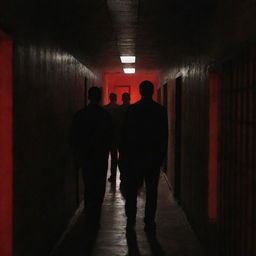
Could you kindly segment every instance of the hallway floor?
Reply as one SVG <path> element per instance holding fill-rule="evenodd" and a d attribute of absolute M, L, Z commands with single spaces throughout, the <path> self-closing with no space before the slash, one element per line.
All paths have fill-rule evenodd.
<path fill-rule="evenodd" d="M 126 222 L 126 218 L 124 212 L 124 199 L 119 190 L 119 182 L 117 182 L 116 187 L 107 184 L 106 193 L 102 213 L 101 226 L 91 251 L 91 256 L 152 256 L 200 256 L 204 255 L 203 251 L 197 239 L 193 233 L 182 211 L 173 198 L 170 192 L 164 176 L 162 175 L 160 179 L 159 187 L 157 219 L 157 235 L 155 239 L 150 239 L 145 235 L 143 222 L 145 195 L 142 189 L 138 198 L 138 204 L 137 223 L 135 233 L 127 235 L 125 230 Z M 81 206 L 63 238 L 57 247 L 51 255 L 54 256 L 84 256 L 89 255 L 86 245 L 88 239 L 84 229 L 84 213 Z"/>

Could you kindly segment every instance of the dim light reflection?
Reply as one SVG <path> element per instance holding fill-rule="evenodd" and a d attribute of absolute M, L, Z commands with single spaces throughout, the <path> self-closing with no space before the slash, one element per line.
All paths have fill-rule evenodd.
<path fill-rule="evenodd" d="M 135 63 L 136 59 L 136 57 L 134 56 L 120 56 L 121 62 L 124 63 Z"/>
<path fill-rule="evenodd" d="M 123 69 L 125 74 L 134 74 L 135 72 L 135 68 L 125 68 Z"/>

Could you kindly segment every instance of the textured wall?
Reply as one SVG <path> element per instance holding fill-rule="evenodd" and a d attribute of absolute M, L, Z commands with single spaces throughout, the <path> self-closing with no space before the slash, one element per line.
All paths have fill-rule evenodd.
<path fill-rule="evenodd" d="M 47 255 L 50 251 L 77 207 L 77 175 L 73 168 L 68 141 L 69 131 L 72 115 L 83 106 L 84 85 L 85 77 L 87 77 L 89 86 L 95 82 L 96 77 L 84 66 L 73 57 L 52 44 L 19 42 L 15 42 L 14 51 L 14 114 L 13 118 L 14 126 L 14 256 Z"/>
<path fill-rule="evenodd" d="M 178 65 L 168 72 L 163 74 L 161 84 L 167 82 L 168 104 L 169 126 L 169 141 L 168 164 L 168 171 L 167 175 L 175 191 L 178 185 L 180 185 L 180 203 L 184 209 L 194 229 L 203 240 L 206 232 L 208 216 L 207 214 L 208 190 L 208 125 L 208 75 L 205 68 L 207 61 L 203 56 L 197 60 L 190 60 Z M 180 184 L 177 184 L 176 176 L 177 174 L 174 166 L 176 158 L 175 151 L 175 145 L 176 141 L 175 134 L 175 102 L 176 78 L 182 76 L 181 91 L 182 104 L 181 111 L 181 167 Z"/>
<path fill-rule="evenodd" d="M 199 61 L 189 64 L 189 74 L 184 79 L 182 91 L 182 127 L 181 176 L 181 197 L 182 203 L 192 223 L 200 234 L 203 234 L 207 218 L 207 209 L 208 189 L 207 191 L 208 181 L 207 177 L 208 171 L 208 92 L 208 83 L 205 71 L 205 64 L 203 60 L 199 60 Z"/>
<path fill-rule="evenodd" d="M 223 63 L 220 68 L 221 72 L 220 106 L 221 110 L 220 116 L 219 161 L 219 222 L 218 228 L 219 232 L 218 241 L 218 255 L 232 255 L 236 256 L 245 255 L 256 255 L 256 246 L 255 242 L 256 232 L 256 216 L 255 212 L 256 196 L 256 133 L 256 51 L 255 42 L 251 45 L 244 47 L 231 58 Z"/>
<path fill-rule="evenodd" d="M 170 70 L 162 73 L 160 87 L 168 82 L 168 107 L 170 122 L 170 130 L 168 164 L 168 176 L 175 190 L 175 78 L 181 75 L 183 79 L 182 86 L 182 135 L 181 189 L 180 202 L 197 234 L 211 249 L 207 255 L 255 255 L 255 213 L 254 209 L 255 201 L 255 105 L 255 41 L 255 23 L 256 5 L 254 0 L 239 1 L 219 0 L 209 31 L 212 40 L 205 41 L 204 49 L 195 48 L 192 57 L 186 57 L 182 60 L 173 60 L 170 64 Z M 220 90 L 217 96 L 220 103 L 217 115 L 211 117 L 219 119 L 219 128 L 213 123 L 208 111 L 212 112 L 211 105 L 214 95 L 209 88 L 209 78 L 208 70 L 215 71 L 220 78 Z M 212 182 L 207 183 L 209 178 L 218 179 Z M 216 181 L 218 186 L 218 197 L 216 197 Z M 208 135 L 215 130 L 215 134 L 210 137 Z M 218 167 L 216 161 L 217 155 L 219 159 Z M 218 177 L 215 176 L 218 170 Z M 216 213 L 216 204 L 218 209 Z"/>

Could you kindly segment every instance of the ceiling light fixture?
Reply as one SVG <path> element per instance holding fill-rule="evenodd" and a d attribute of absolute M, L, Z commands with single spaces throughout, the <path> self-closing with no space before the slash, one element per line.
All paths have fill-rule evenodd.
<path fill-rule="evenodd" d="M 136 57 L 134 56 L 120 56 L 121 62 L 124 63 L 135 63 L 136 59 Z"/>
<path fill-rule="evenodd" d="M 135 72 L 135 68 L 124 68 L 123 70 L 125 74 L 134 74 Z"/>

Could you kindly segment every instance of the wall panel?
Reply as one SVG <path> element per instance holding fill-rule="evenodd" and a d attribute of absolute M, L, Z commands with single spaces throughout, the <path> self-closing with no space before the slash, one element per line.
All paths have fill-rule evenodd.
<path fill-rule="evenodd" d="M 188 218 L 194 229 L 202 240 L 206 240 L 206 235 L 208 224 L 208 74 L 205 68 L 207 61 L 204 57 L 195 59 L 189 59 L 161 76 L 161 85 L 168 81 L 168 104 L 169 126 L 169 140 L 168 163 L 168 176 L 175 192 L 175 177 L 176 171 L 174 167 L 175 159 L 175 145 L 176 141 L 175 134 L 175 102 L 176 78 L 182 76 L 181 90 L 182 100 L 181 125 L 182 129 L 181 134 L 181 165 L 180 194 L 179 201 L 186 213 Z"/>
<path fill-rule="evenodd" d="M 12 91 L 13 87 L 12 82 L 12 59 L 13 55 L 12 46 L 12 40 L 8 38 L 0 31 L 0 255 L 8 256 L 12 256 L 12 229 L 13 225 L 12 220 L 12 212 L 13 208 L 12 206 L 13 194 L 12 190 L 13 178 L 13 169 L 12 138 L 12 116 L 13 108 Z"/>
<path fill-rule="evenodd" d="M 220 235 L 219 246 L 219 255 L 256 255 L 255 243 L 256 227 L 255 203 L 256 193 L 255 189 L 256 185 L 255 173 L 256 137 L 255 138 L 256 122 L 255 110 L 256 94 L 255 80 L 256 74 L 256 50 L 255 46 L 246 46 L 230 60 L 225 62 L 222 66 L 221 80 L 222 78 L 221 88 L 220 109 L 221 113 L 220 120 L 220 156 L 219 203 L 219 213 L 220 217 L 219 228 Z"/>
<path fill-rule="evenodd" d="M 14 123 L 14 242 L 15 256 L 32 255 L 47 255 L 65 227 L 77 206 L 77 174 L 73 168 L 69 143 L 69 130 L 73 114 L 84 105 L 84 81 L 87 76 L 89 86 L 95 82 L 96 77 L 72 56 L 52 43 L 16 41 L 14 48 L 14 87 L 13 91 L 14 113 L 13 117 Z"/>

